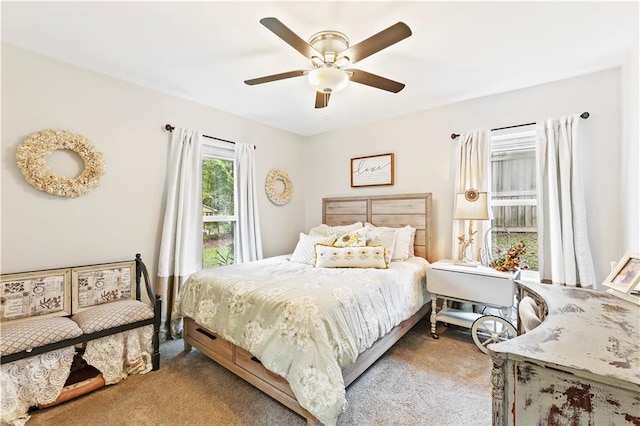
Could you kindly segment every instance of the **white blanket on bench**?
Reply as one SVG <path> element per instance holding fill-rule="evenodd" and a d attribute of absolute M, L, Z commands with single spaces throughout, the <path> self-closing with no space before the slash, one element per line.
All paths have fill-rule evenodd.
<path fill-rule="evenodd" d="M 139 328 L 93 340 L 87 342 L 83 359 L 102 373 L 107 385 L 116 383 L 132 374 L 143 374 L 152 370 L 152 347 L 153 325 L 148 325 Z"/>
<path fill-rule="evenodd" d="M 30 407 L 52 403 L 59 397 L 70 373 L 72 361 L 75 354 L 75 346 L 65 348 L 1 365 L 0 372 L 0 387 L 2 391 L 2 402 L 0 406 L 0 424 L 23 425 L 29 418 L 28 411 Z M 152 370 L 152 348 L 153 325 L 148 325 L 143 327 L 88 341 L 83 358 L 91 365 L 101 372 L 107 384 L 114 384 L 131 374 L 144 374 Z"/>
<path fill-rule="evenodd" d="M 2 403 L 0 407 L 0 421 L 4 424 L 22 425 L 30 418 L 27 414 L 30 407 L 52 403 L 57 399 L 61 392 L 69 375 L 75 351 L 74 346 L 68 347 L 48 352 L 43 354 L 2 365 L 0 369 L 0 386 L 2 390 Z"/>

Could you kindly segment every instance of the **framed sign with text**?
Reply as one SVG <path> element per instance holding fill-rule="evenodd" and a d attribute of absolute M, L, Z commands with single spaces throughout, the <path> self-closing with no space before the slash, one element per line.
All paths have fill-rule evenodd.
<path fill-rule="evenodd" d="M 363 157 L 351 158 L 351 187 L 394 185 L 394 153 L 388 153 Z"/>

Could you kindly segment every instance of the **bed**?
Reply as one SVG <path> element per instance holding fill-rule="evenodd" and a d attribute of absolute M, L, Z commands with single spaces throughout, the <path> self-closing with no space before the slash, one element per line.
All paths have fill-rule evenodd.
<path fill-rule="evenodd" d="M 307 419 L 307 424 L 335 424 L 340 413 L 346 406 L 346 388 L 430 311 L 430 298 L 426 288 L 426 271 L 428 263 L 431 228 L 431 193 L 397 195 L 324 198 L 322 204 L 322 222 L 332 229 L 357 222 L 367 223 L 378 229 L 414 227 L 413 255 L 402 261 L 391 261 L 388 268 L 322 268 L 295 262 L 292 256 L 280 256 L 249 263 L 202 271 L 189 278 L 180 293 L 174 316 L 184 318 L 185 351 L 195 347 L 215 361 Z"/>

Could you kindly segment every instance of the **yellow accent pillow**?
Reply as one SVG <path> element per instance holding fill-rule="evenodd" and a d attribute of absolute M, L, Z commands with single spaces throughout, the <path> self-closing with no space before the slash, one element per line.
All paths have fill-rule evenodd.
<path fill-rule="evenodd" d="M 355 231 L 363 228 L 363 222 L 356 222 L 350 225 L 330 226 L 323 224 L 310 229 L 309 234 L 311 236 L 326 236 L 335 235 L 339 236 L 345 233 Z"/>
<path fill-rule="evenodd" d="M 339 237 L 334 241 L 333 246 L 338 247 L 360 247 L 366 245 L 366 236 L 358 232 L 348 232 Z"/>
<path fill-rule="evenodd" d="M 320 244 L 315 244 L 315 253 L 314 266 L 322 268 L 373 268 L 384 269 L 388 268 L 386 248 L 382 246 L 343 247 L 338 247 Z"/>

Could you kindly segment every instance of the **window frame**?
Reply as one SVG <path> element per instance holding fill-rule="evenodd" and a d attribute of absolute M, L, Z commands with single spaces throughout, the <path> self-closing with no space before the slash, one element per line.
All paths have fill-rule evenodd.
<path fill-rule="evenodd" d="M 203 235 L 201 242 L 203 250 L 203 264 L 204 262 L 204 236 L 205 224 L 210 223 L 232 223 L 234 239 L 237 232 L 237 225 L 236 194 L 236 181 L 237 177 L 235 172 L 236 166 L 235 151 L 232 145 L 230 148 L 228 143 L 224 143 L 213 141 L 204 141 L 202 146 L 201 163 L 207 159 L 213 159 L 226 161 L 230 161 L 234 170 L 233 177 L 233 199 L 234 197 L 233 215 L 202 215 L 202 219 L 203 225 L 201 234 Z M 235 245 L 232 253 L 235 264 Z M 203 182 L 204 177 L 201 176 L 201 185 Z"/>
<path fill-rule="evenodd" d="M 538 240 L 538 221 L 537 212 L 538 200 L 537 161 L 537 130 L 535 124 L 514 128 L 491 130 L 489 140 L 489 174 L 490 178 L 489 187 L 489 206 L 491 213 L 492 223 L 491 227 L 496 230 L 505 229 L 509 232 L 510 245 L 515 244 L 511 234 L 535 234 L 535 239 Z M 529 159 L 533 156 L 533 172 L 529 169 L 528 173 L 533 173 L 533 184 L 523 184 L 514 186 L 534 188 L 530 189 L 514 190 L 508 184 L 502 185 L 493 181 L 499 177 L 494 176 L 496 172 L 494 168 L 503 155 L 502 161 Z M 535 221 L 531 226 L 527 226 L 528 220 L 519 221 L 507 223 L 513 212 L 502 212 L 503 216 L 496 216 L 494 207 L 532 207 Z M 514 172 L 518 169 L 515 165 L 507 174 L 510 182 L 518 182 L 520 178 Z M 535 269 L 526 270 L 528 278 L 538 276 L 536 263 L 530 263 Z M 485 243 L 485 249 L 491 251 L 494 243 L 491 235 Z M 508 190 L 498 192 L 493 189 L 503 187 Z M 538 251 L 537 244 L 530 255 Z M 520 180 L 521 184 L 527 180 L 526 174 L 524 180 Z M 526 197 L 524 198 L 505 198 L 501 197 Z M 498 193 L 501 199 L 495 199 Z M 504 179 L 504 172 L 499 178 Z M 525 210 L 525 218 L 528 213 Z"/>
<path fill-rule="evenodd" d="M 536 148 L 535 144 L 536 136 L 536 132 L 535 125 L 528 125 L 521 128 L 502 129 L 490 132 L 489 147 L 490 176 L 493 178 L 494 148 L 494 142 L 496 141 L 520 139 L 524 139 L 528 142 L 528 146 L 514 148 L 509 149 L 509 145 L 501 144 L 501 148 L 496 152 L 519 152 L 533 150 L 535 159 Z M 530 192 L 535 198 L 498 200 L 494 198 L 495 194 L 492 187 L 489 196 L 489 208 L 504 206 L 538 206 L 537 195 L 537 181 L 535 190 L 511 191 L 516 195 L 523 195 L 523 192 Z M 499 193 L 504 196 L 505 192 Z M 490 185 L 493 186 L 493 181 Z"/>

